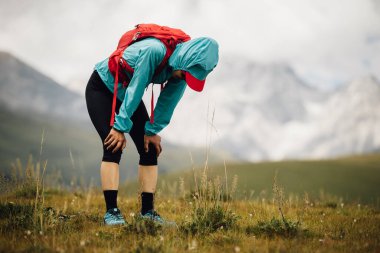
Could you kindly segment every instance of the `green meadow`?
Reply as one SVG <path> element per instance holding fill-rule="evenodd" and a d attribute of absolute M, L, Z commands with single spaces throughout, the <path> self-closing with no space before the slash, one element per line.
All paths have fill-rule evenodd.
<path fill-rule="evenodd" d="M 99 186 L 95 184 L 89 186 L 49 184 L 49 178 L 46 173 L 49 169 L 48 161 L 37 161 L 21 164 L 11 178 L 1 177 L 0 212 L 0 252 L 209 252 L 380 252 L 379 166 L 380 154 L 372 154 L 319 161 L 292 161 L 233 164 L 201 167 L 160 176 L 155 203 L 156 210 L 164 217 L 177 223 L 176 227 L 167 227 L 148 221 L 139 219 L 138 187 L 136 182 L 127 182 L 122 184 L 119 194 L 119 207 L 127 221 L 126 226 L 108 227 L 103 225 L 102 220 L 105 210 L 102 192 Z"/>
<path fill-rule="evenodd" d="M 310 160 L 249 163 L 229 163 L 199 167 L 186 171 L 160 176 L 160 186 L 163 193 L 176 196 L 181 179 L 190 191 L 195 186 L 194 174 L 200 178 L 205 171 L 205 167 L 209 176 L 214 178 L 219 177 L 221 181 L 231 185 L 235 180 L 236 188 L 234 194 L 234 198 L 245 200 L 272 198 L 272 187 L 275 176 L 277 177 L 277 181 L 284 189 L 285 194 L 289 197 L 298 198 L 302 198 L 306 194 L 309 198 L 317 200 L 329 200 L 337 202 L 345 202 L 370 204 L 380 208 L 380 153 L 359 155 L 326 160 Z M 136 182 L 130 182 L 123 188 L 128 192 L 132 192 L 137 186 Z"/>

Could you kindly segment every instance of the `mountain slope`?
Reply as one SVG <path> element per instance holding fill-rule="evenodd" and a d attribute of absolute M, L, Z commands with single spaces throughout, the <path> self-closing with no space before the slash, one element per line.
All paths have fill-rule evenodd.
<path fill-rule="evenodd" d="M 85 121 L 88 117 L 85 105 L 84 98 L 77 94 L 68 90 L 51 79 L 8 53 L 0 52 L 0 103 L 15 113 L 19 110 L 29 111 L 33 113 L 47 114 L 54 118 L 59 118 L 80 121 Z"/>

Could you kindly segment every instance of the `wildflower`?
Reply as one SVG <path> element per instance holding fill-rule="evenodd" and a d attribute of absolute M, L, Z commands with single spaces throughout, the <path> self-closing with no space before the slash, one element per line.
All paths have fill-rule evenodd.
<path fill-rule="evenodd" d="M 164 237 L 162 236 L 158 237 L 160 238 L 160 241 L 164 241 Z"/>
<path fill-rule="evenodd" d="M 42 235 L 43 235 L 43 231 L 39 231 L 39 234 Z"/>
<path fill-rule="evenodd" d="M 352 221 L 355 223 L 358 221 L 355 219 Z"/>
<path fill-rule="evenodd" d="M 319 242 L 322 243 L 324 242 L 324 239 L 319 239 Z"/>
<path fill-rule="evenodd" d="M 190 200 L 189 204 L 192 205 L 192 202 Z"/>
<path fill-rule="evenodd" d="M 81 240 L 80 242 L 80 246 L 83 246 L 81 247 L 85 246 L 86 242 L 85 244 L 85 240 Z"/>
<path fill-rule="evenodd" d="M 31 231 L 29 230 L 27 230 L 26 233 L 27 235 L 31 235 Z"/>
<path fill-rule="evenodd" d="M 342 209 L 344 207 L 344 203 L 342 203 L 340 205 Z"/>
<path fill-rule="evenodd" d="M 134 212 L 130 212 L 129 216 L 132 217 L 136 216 L 135 215 L 135 213 Z"/>
<path fill-rule="evenodd" d="M 236 246 L 234 248 L 235 253 L 236 252 L 240 252 L 240 247 Z"/>
<path fill-rule="evenodd" d="M 249 217 L 251 218 L 253 216 L 252 213 L 249 213 Z"/>
<path fill-rule="evenodd" d="M 99 233 L 98 232 L 94 235 L 99 236 Z"/>

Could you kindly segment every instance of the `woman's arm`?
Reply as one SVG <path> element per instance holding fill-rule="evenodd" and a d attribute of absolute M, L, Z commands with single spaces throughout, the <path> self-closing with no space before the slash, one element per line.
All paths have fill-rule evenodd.
<path fill-rule="evenodd" d="M 133 114 L 137 108 L 143 96 L 145 87 L 150 83 L 153 76 L 155 70 L 162 60 L 164 56 L 165 52 L 161 46 L 162 45 L 155 45 L 142 50 L 134 68 L 134 73 L 132 78 L 126 90 L 124 99 L 121 105 L 118 113 L 115 118 L 114 128 L 121 132 L 128 133 L 132 127 L 133 124 L 130 118 Z"/>
<path fill-rule="evenodd" d="M 150 82 L 153 76 L 155 70 L 162 60 L 164 56 L 165 52 L 164 48 L 159 44 L 155 44 L 155 45 L 139 50 L 139 56 L 134 67 L 134 74 L 126 90 L 124 99 L 120 107 L 118 115 L 116 115 L 114 125 L 107 137 L 104 144 L 108 149 L 113 148 L 113 152 L 115 152 L 120 148 L 122 149 L 127 145 L 123 134 L 131 130 L 133 124 L 130 118 L 137 108 L 142 98 L 145 88 Z"/>
<path fill-rule="evenodd" d="M 187 85 L 185 81 L 177 79 L 170 79 L 161 93 L 158 99 L 154 112 L 155 117 L 153 125 L 148 121 L 145 125 L 145 135 L 152 136 L 157 134 L 164 128 L 169 124 L 175 108 L 182 97 L 185 91 Z"/>

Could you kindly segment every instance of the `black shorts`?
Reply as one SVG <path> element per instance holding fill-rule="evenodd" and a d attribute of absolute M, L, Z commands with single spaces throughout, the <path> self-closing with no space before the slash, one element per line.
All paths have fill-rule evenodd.
<path fill-rule="evenodd" d="M 111 129 L 110 123 L 112 107 L 113 94 L 104 84 L 96 70 L 92 74 L 88 82 L 85 93 L 86 103 L 90 118 L 98 133 L 102 141 L 103 151 L 103 156 L 102 161 L 119 163 L 121 158 L 122 151 L 120 149 L 116 152 L 112 154 L 112 149 L 108 150 L 104 145 L 104 141 Z M 150 119 L 143 101 L 141 101 L 138 107 L 131 117 L 131 121 L 134 123 L 129 133 L 135 145 L 140 156 L 139 165 L 157 165 L 157 155 L 155 147 L 150 143 L 149 152 L 145 152 L 144 145 L 145 123 Z M 121 103 L 117 98 L 116 113 L 118 113 Z"/>

